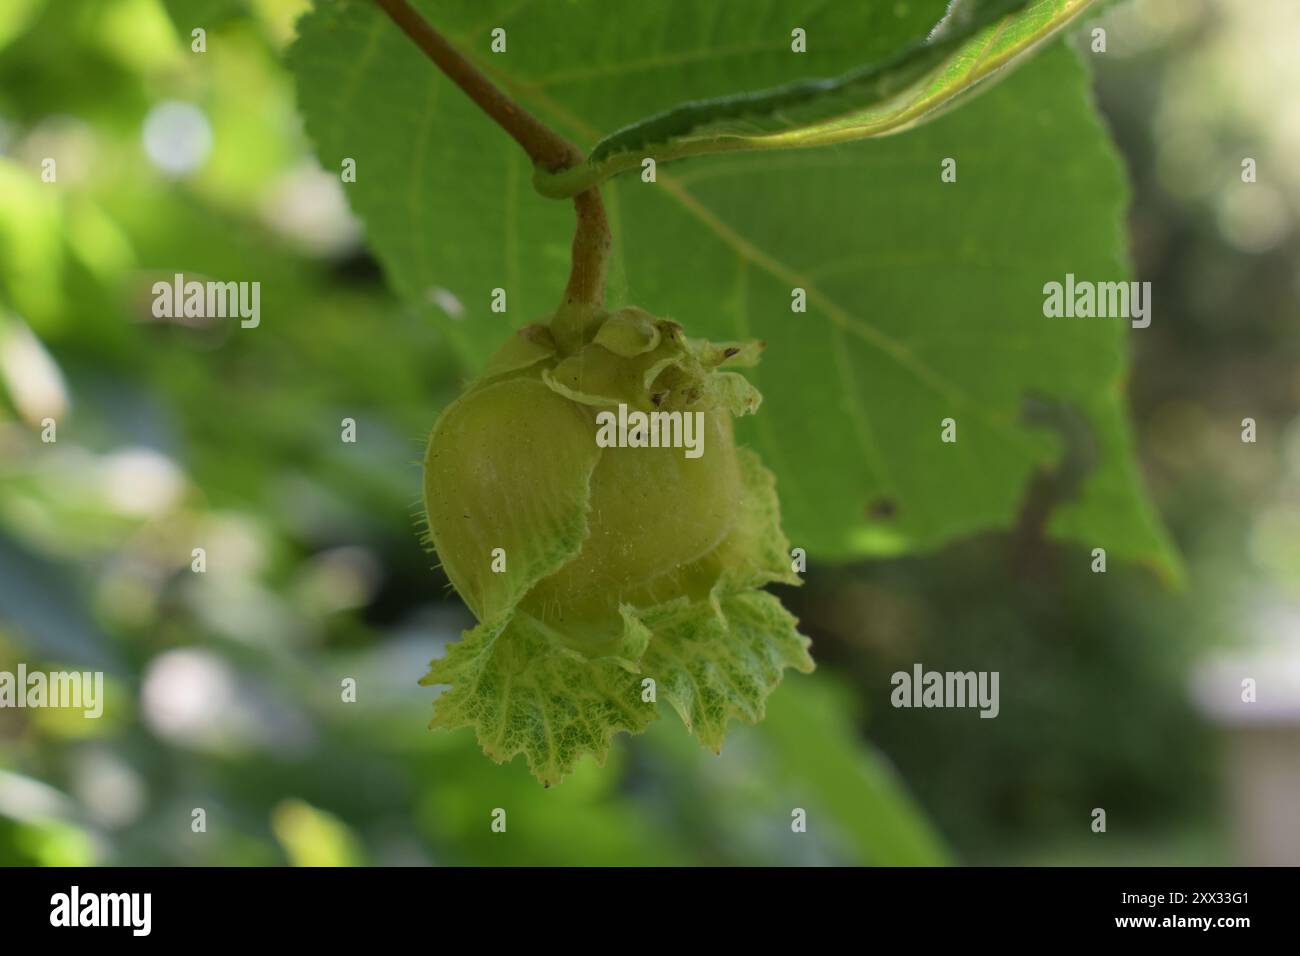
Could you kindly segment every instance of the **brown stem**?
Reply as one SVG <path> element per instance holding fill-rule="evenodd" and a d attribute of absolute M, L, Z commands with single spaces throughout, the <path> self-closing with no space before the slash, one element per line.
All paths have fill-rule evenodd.
<path fill-rule="evenodd" d="M 375 0 L 383 10 L 450 79 L 521 146 L 535 165 L 553 173 L 583 163 L 584 157 L 579 149 L 513 101 L 425 20 L 406 0 Z M 565 293 L 565 304 L 603 306 L 608 256 L 611 244 L 608 222 L 598 187 L 593 187 L 574 197 L 577 220 L 570 277 Z"/>
<path fill-rule="evenodd" d="M 565 305 L 604 305 L 607 264 L 612 244 L 609 225 L 599 187 L 593 187 L 574 196 L 577 224 L 572 245 L 571 272 L 565 292 Z"/>

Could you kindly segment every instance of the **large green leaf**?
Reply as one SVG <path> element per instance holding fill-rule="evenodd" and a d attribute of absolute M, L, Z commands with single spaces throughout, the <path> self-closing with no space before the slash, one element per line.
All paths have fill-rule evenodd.
<path fill-rule="evenodd" d="M 1053 36 L 1093 4 L 1095 0 L 956 0 L 932 35 L 883 62 L 865 65 L 835 79 L 806 79 L 779 88 L 688 102 L 658 115 L 634 123 L 598 142 L 587 162 L 557 173 L 539 169 L 534 176 L 540 192 L 553 196 L 570 196 L 619 172 L 638 168 L 647 157 L 660 161 L 731 151 L 809 148 L 899 133 L 935 116 Z"/>
<path fill-rule="evenodd" d="M 1086 444 L 1089 470 L 1048 526 L 1053 534 L 1172 572 L 1175 562 L 1142 493 L 1124 408 L 1126 322 L 1118 319 L 1044 318 L 1042 286 L 1069 273 L 1096 281 L 1129 279 L 1122 229 L 1127 193 L 1121 167 L 1090 102 L 1087 71 L 1069 49 L 1055 45 L 980 97 L 905 135 L 798 152 L 766 152 L 697 159 L 661 171 L 655 184 L 626 176 L 605 187 L 616 241 L 610 298 L 676 318 L 695 336 L 766 339 L 767 358 L 756 378 L 767 401 L 739 431 L 777 473 L 786 531 L 813 561 L 936 547 L 952 537 L 1015 522 L 1028 479 L 1064 456 L 1062 433 L 1025 419 L 1026 402 L 1057 409 Z M 479 367 L 509 331 L 555 308 L 567 275 L 572 207 L 534 194 L 529 161 L 369 3 L 326 4 L 304 20 L 292 55 L 308 129 L 327 168 L 356 158 L 358 179 L 346 189 L 395 288 L 443 327 L 471 366 Z M 581 144 L 682 101 L 778 86 L 808 75 L 834 76 L 896 54 L 924 37 L 945 11 L 942 0 L 863 5 L 847 0 L 786 0 L 780 3 L 602 2 L 528 4 L 466 1 L 417 4 L 423 13 L 529 108 Z M 788 52 L 791 24 L 821 39 L 800 57 Z M 489 53 L 490 31 L 500 25 L 508 31 L 508 53 Z M 507 290 L 509 312 L 490 311 L 491 289 Z M 940 422 L 957 420 L 958 442 L 940 442 Z M 957 182 L 941 182 L 941 160 L 957 159 Z M 808 312 L 790 311 L 794 287 L 807 290 Z"/>

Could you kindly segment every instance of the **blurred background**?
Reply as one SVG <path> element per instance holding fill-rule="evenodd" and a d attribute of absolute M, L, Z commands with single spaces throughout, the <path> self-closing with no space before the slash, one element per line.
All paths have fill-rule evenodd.
<path fill-rule="evenodd" d="M 1175 594 L 1142 569 L 1112 566 L 1100 588 L 1083 554 L 1046 545 L 1031 528 L 967 540 L 934 555 L 812 571 L 804 588 L 781 593 L 814 640 L 818 674 L 787 677 L 759 728 L 736 728 L 720 758 L 696 746 L 668 712 L 647 736 L 621 739 L 603 772 L 588 763 L 560 787 L 542 791 L 521 763 L 492 765 L 467 733 L 426 732 L 433 692 L 415 682 L 470 619 L 416 538 L 422 439 L 464 376 L 438 332 L 390 296 L 334 176 L 317 167 L 301 131 L 283 55 L 304 0 L 6 0 L 0 6 L 0 668 L 104 670 L 105 716 L 53 709 L 0 709 L 0 864 L 133 864 L 1300 863 L 1300 201 L 1299 6 L 1290 0 L 1132 0 L 1105 14 L 1109 50 L 1095 57 L 1098 100 L 1133 177 L 1132 244 L 1139 277 L 1154 283 L 1158 318 L 1133 340 L 1132 400 L 1147 481 L 1187 563 L 1189 587 Z M 260 278 L 267 321 L 254 340 L 222 321 L 154 319 L 150 286 L 175 273 Z M 1003 703 L 994 730 L 968 712 L 891 709 L 889 674 L 901 669 L 966 670 L 1001 661 Z M 209 53 L 189 55 L 191 24 L 207 25 Z M 1257 161 L 1258 183 L 1236 190 L 1245 157 Z M 57 189 L 40 181 L 43 158 L 57 157 Z M 508 809 L 508 838 L 490 831 L 490 813 Z M 339 442 L 341 419 L 355 419 L 360 443 Z M 791 833 L 793 807 L 808 810 L 808 833 Z M 1257 680 L 1258 701 L 1240 705 L 1241 680 Z M 1241 442 L 1244 417 L 1256 419 L 1258 443 Z M 1093 833 L 1093 808 L 1107 811 L 1106 833 Z M 42 442 L 44 419 L 57 421 L 57 442 Z M 190 569 L 196 546 L 206 549 L 206 572 Z"/>

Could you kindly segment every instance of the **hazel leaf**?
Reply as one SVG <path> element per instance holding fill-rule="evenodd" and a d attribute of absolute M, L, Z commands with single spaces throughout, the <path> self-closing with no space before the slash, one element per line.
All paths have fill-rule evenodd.
<path fill-rule="evenodd" d="M 1055 503 L 1043 532 L 1073 547 L 1105 546 L 1112 560 L 1140 562 L 1177 581 L 1180 563 L 1145 491 L 1126 400 L 1129 341 L 1145 335 L 1121 320 L 1048 321 L 1042 313 L 1042 285 L 1070 273 L 1100 282 L 1133 279 L 1124 239 L 1128 191 L 1121 163 L 1094 106 L 1087 63 L 1058 40 L 957 109 L 902 134 L 816 150 L 740 152 L 660 169 L 656 184 L 619 176 L 603 188 L 616 230 L 610 277 L 610 306 L 634 301 L 681 319 L 695 336 L 766 341 L 764 368 L 748 377 L 765 395 L 762 411 L 737 423 L 737 439 L 759 450 L 780 481 L 784 526 L 807 553 L 827 562 L 934 550 L 969 535 L 1015 527 L 1031 480 L 1075 458 L 1083 462 L 1076 493 Z M 568 276 L 572 205 L 536 197 L 527 158 L 367 0 L 321 4 L 302 20 L 291 55 L 306 125 L 327 170 L 352 157 L 361 173 L 345 190 L 395 291 L 447 338 L 473 374 L 502 345 L 503 322 L 520 326 L 553 307 Z M 865 63 L 886 63 L 923 41 L 950 6 L 946 0 L 862 4 L 859 0 L 784 0 L 779 4 L 707 4 L 689 0 L 576 0 L 518 5 L 514 0 L 413 0 L 414 6 L 524 106 L 587 149 L 612 129 L 686 101 L 779 87 L 809 76 L 844 76 Z M 1082 458 L 1066 451 L 1060 430 L 1024 416 L 1027 401 L 1048 401 L 1078 421 Z M 512 45 L 509 57 L 487 54 L 482 26 L 494 18 L 545 42 Z M 483 291 L 509 288 L 510 314 L 492 314 Z M 787 38 L 795 23 L 808 30 L 808 55 L 792 55 Z M 941 444 L 938 424 L 949 415 L 959 422 L 957 443 Z M 446 290 L 464 305 L 453 317 L 430 290 Z M 945 157 L 960 167 L 955 182 L 939 179 Z M 790 311 L 795 288 L 806 293 L 806 313 Z"/>

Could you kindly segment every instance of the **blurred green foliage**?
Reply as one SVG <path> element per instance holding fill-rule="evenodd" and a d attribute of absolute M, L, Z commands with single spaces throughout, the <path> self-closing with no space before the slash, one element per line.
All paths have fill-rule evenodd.
<path fill-rule="evenodd" d="M 551 791 L 539 789 L 522 764 L 492 765 L 467 735 L 427 733 L 430 694 L 415 682 L 469 618 L 417 542 L 420 442 L 463 374 L 428 317 L 395 301 L 347 211 L 336 178 L 317 168 L 301 132 L 283 54 L 302 3 L 271 0 L 11 0 L 0 6 L 0 666 L 106 670 L 107 710 L 96 722 L 60 710 L 0 710 L 0 864 L 612 864 L 1222 861 L 1214 739 L 1186 702 L 1187 671 L 1203 648 L 1252 635 L 1260 606 L 1294 601 L 1300 584 L 1294 549 L 1300 446 L 1297 344 L 1294 205 L 1271 237 L 1247 233 L 1213 195 L 1189 195 L 1158 139 L 1190 123 L 1202 162 L 1235 164 L 1243 141 L 1259 141 L 1259 119 L 1209 130 L 1180 104 L 1189 60 L 1232 71 L 1213 57 L 1226 8 L 1213 2 L 1121 4 L 1137 46 L 1100 70 L 1100 98 L 1134 174 L 1137 270 L 1175 299 L 1138 344 L 1135 384 L 1139 441 L 1155 497 L 1189 563 L 1190 593 L 1170 595 L 1144 572 L 1113 565 L 1104 577 L 1088 573 L 1086 552 L 1043 545 L 1035 496 L 1070 493 L 1045 477 L 1015 533 L 974 539 L 934 555 L 833 569 L 811 564 L 805 589 L 781 593 L 814 637 L 819 674 L 785 681 L 760 727 L 738 729 L 720 758 L 702 751 L 668 719 Z M 261 328 L 155 320 L 149 286 L 178 272 L 263 282 Z M 931 669 L 1001 669 L 1002 715 L 992 722 L 968 712 L 891 710 L 889 674 L 918 660 Z M 167 174 L 146 147 L 146 128 L 166 101 L 196 106 L 211 136 L 172 128 L 160 155 L 201 156 L 186 173 Z M 1235 424 L 1247 413 L 1278 439 L 1243 458 Z M 1111 811 L 1111 838 L 1089 842 L 1088 812 L 1100 804 Z M 208 29 L 208 53 L 189 54 L 190 29 Z M 342 418 L 357 420 L 358 445 L 338 441 Z M 45 157 L 57 159 L 58 187 L 40 181 Z M 808 834 L 791 833 L 792 809 L 808 810 Z M 206 548 L 207 573 L 191 573 L 192 548 Z M 491 832 L 492 809 L 507 810 L 507 834 Z M 57 419 L 58 442 L 41 442 L 43 418 Z M 357 703 L 342 702 L 344 679 L 356 679 Z"/>

